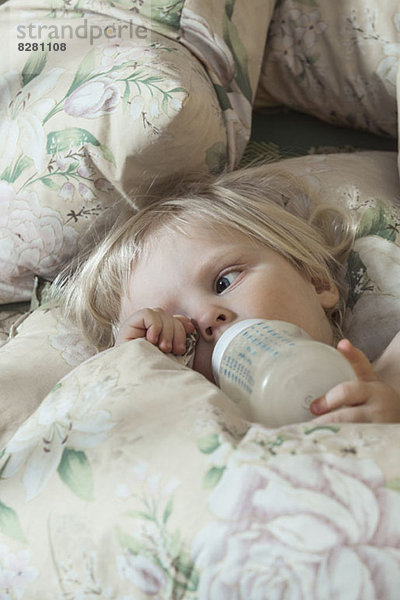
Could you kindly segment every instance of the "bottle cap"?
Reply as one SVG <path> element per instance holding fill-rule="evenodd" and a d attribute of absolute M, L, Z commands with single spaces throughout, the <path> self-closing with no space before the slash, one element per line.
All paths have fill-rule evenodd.
<path fill-rule="evenodd" d="M 227 347 L 236 335 L 248 327 L 252 325 L 265 322 L 261 319 L 248 319 L 236 322 L 226 330 L 217 341 L 212 354 L 212 367 L 214 379 L 217 385 L 219 385 L 219 369 L 222 357 Z"/>

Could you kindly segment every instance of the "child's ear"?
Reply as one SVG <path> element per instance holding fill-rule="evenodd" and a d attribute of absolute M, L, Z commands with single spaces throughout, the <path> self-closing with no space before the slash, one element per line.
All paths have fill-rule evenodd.
<path fill-rule="evenodd" d="M 333 282 L 329 282 L 321 281 L 313 279 L 312 282 L 314 286 L 316 293 L 318 294 L 321 305 L 324 309 L 329 309 L 334 307 L 338 303 L 339 299 L 339 292 L 337 286 Z"/>

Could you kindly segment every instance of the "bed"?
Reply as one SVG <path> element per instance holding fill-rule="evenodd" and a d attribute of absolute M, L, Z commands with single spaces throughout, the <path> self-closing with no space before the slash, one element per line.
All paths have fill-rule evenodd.
<path fill-rule="evenodd" d="M 3 414 L 0 423 L 0 597 L 33 600 L 141 600 L 146 598 L 193 600 L 397 600 L 400 581 L 400 425 L 368 424 L 316 426 L 311 421 L 274 429 L 245 420 L 226 394 L 176 359 L 141 339 L 98 353 L 46 301 L 49 286 L 56 274 L 83 249 L 96 243 L 124 205 L 135 211 L 147 185 L 160 186 L 172 176 L 220 171 L 275 160 L 332 204 L 350 206 L 359 222 L 356 242 L 348 262 L 349 291 L 344 332 L 374 360 L 400 328 L 400 191 L 397 143 L 400 39 L 400 14 L 397 2 L 372 0 L 253 0 L 250 11 L 246 0 L 70 0 L 3 0 L 0 4 L 0 30 L 4 48 L 0 58 L 0 126 L 3 148 L 0 158 L 0 400 Z"/>

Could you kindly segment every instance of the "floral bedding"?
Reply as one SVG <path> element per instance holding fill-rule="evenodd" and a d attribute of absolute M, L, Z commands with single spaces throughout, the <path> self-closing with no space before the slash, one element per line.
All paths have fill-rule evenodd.
<path fill-rule="evenodd" d="M 200 375 L 143 340 L 136 340 L 98 354 L 51 309 L 38 308 L 19 325 L 16 335 L 0 349 L 0 401 L 2 405 L 0 475 L 0 591 L 5 597 L 31 600 L 110 599 L 253 600 L 296 599 L 369 600 L 397 599 L 400 568 L 400 470 L 399 466 L 400 432 L 399 425 L 370 425 L 316 426 L 311 422 L 274 429 L 244 420 L 228 397 Z M 359 222 L 359 236 L 348 266 L 350 288 L 347 333 L 371 355 L 399 329 L 400 292 L 396 275 L 400 258 L 398 241 L 399 191 L 395 152 L 364 153 L 311 156 L 282 161 L 282 167 L 298 174 L 314 191 L 324 194 L 326 201 L 342 202 L 354 209 Z M 372 312 L 378 321 L 374 341 L 361 335 L 369 329 Z"/>
<path fill-rule="evenodd" d="M 0 547 L 0 588 L 4 597 L 37 600 L 94 598 L 122 600 L 151 598 L 164 599 L 241 600 L 274 599 L 396 599 L 400 580 L 400 534 L 398 517 L 400 502 L 398 451 L 400 439 L 399 426 L 355 425 L 324 427 L 302 424 L 273 430 L 242 420 L 224 394 L 198 374 L 182 366 L 143 340 L 135 340 L 89 359 L 63 379 L 11 439 L 1 458 Z"/>
<path fill-rule="evenodd" d="M 258 106 L 283 104 L 341 126 L 348 126 L 394 137 L 398 135 L 397 104 L 397 77 L 400 54 L 400 8 L 397 0 L 335 0 L 278 0 L 268 34 L 256 102 Z"/>
<path fill-rule="evenodd" d="M 65 3 L 57 0 L 6 0 L 0 3 L 0 34 L 5 51 L 0 55 L 0 133 L 3 145 L 0 161 L 0 304 L 30 300 L 35 275 L 51 280 L 82 248 L 93 243 L 134 197 L 152 183 L 154 192 L 161 189 L 166 179 L 192 173 L 217 172 L 238 163 L 250 133 L 251 109 L 261 65 L 262 52 L 273 4 L 256 0 L 254 16 L 242 20 L 246 4 L 244 0 L 224 0 L 207 2 L 156 0 L 82 0 Z"/>
<path fill-rule="evenodd" d="M 244 420 L 228 397 L 200 375 L 141 339 L 98 354 L 53 310 L 42 307 L 19 317 L 7 342 L 0 338 L 0 598 L 7 600 L 323 600 L 397 600 L 400 581 L 400 431 L 398 425 L 315 426 L 310 422 L 273 429 Z M 275 59 L 291 61 L 280 49 L 298 44 L 306 48 L 307 70 L 314 63 L 330 76 L 322 53 L 310 54 L 328 21 L 329 3 L 319 0 L 254 1 L 250 12 L 245 0 L 194 1 L 146 0 L 41 0 L 0 0 L 0 30 L 5 50 L 0 57 L 0 132 L 8 141 L 0 158 L 0 303 L 35 299 L 34 282 L 51 279 L 81 246 L 93 243 L 147 178 L 163 179 L 183 167 L 213 172 L 237 164 L 249 134 L 251 105 L 256 89 L 266 31 L 276 3 L 270 34 Z M 348 263 L 349 291 L 345 333 L 373 359 L 400 328 L 399 252 L 400 194 L 396 152 L 366 152 L 350 154 L 318 155 L 282 161 L 282 165 L 328 202 L 351 207 L 359 223 L 357 240 Z M 147 39 L 97 40 L 94 45 L 77 37 L 61 62 L 53 51 L 9 53 L 15 47 L 17 26 L 30 24 L 83 26 L 129 24 L 147 27 Z M 397 39 L 385 38 L 383 71 L 387 76 L 380 114 L 363 103 L 356 125 L 393 132 L 392 78 Z M 352 0 L 349 26 L 361 25 L 354 40 L 367 33 L 364 50 L 371 47 L 383 7 L 375 14 L 371 0 L 364 7 Z M 393 35 L 396 31 L 397 8 L 388 1 Z M 296 87 L 306 89 L 307 75 L 296 71 Z M 291 11 L 286 25 L 277 20 L 284 6 Z M 288 37 L 294 22 L 302 24 L 292 41 Z"/>

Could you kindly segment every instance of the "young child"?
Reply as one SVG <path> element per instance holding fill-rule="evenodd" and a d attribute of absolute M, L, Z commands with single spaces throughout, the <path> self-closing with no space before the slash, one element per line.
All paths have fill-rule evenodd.
<path fill-rule="evenodd" d="M 361 421 L 400 422 L 400 373 L 396 366 L 400 352 L 400 340 L 396 337 L 373 367 L 365 355 L 341 335 L 341 323 L 345 305 L 345 260 L 353 242 L 354 226 L 346 215 L 311 198 L 298 183 L 280 172 L 279 165 L 269 165 L 235 172 L 210 179 L 182 184 L 163 198 L 154 199 L 140 211 L 126 219 L 111 232 L 63 288 L 62 305 L 66 316 L 76 324 L 99 350 L 139 338 L 145 338 L 164 353 L 184 354 L 186 335 L 197 330 L 199 338 L 192 367 L 212 381 L 211 358 L 214 345 L 222 333 L 235 322 L 249 317 L 288 321 L 302 328 L 315 340 L 334 345 L 351 362 L 359 381 L 340 384 L 310 405 L 317 422 Z"/>

